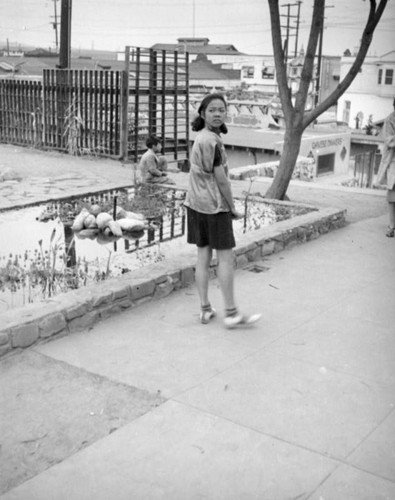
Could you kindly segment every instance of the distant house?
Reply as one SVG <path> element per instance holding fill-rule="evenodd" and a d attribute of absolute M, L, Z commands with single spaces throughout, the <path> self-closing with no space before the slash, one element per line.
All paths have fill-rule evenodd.
<path fill-rule="evenodd" d="M 193 94 L 193 90 L 203 90 L 203 93 L 209 92 L 213 90 L 221 91 L 228 90 L 240 85 L 240 71 L 231 69 L 223 69 L 220 64 L 214 64 L 206 58 L 208 57 L 202 54 L 189 64 L 189 80 L 190 90 Z"/>
<path fill-rule="evenodd" d="M 59 63 L 58 54 L 41 49 L 37 49 L 27 53 L 23 56 L 0 56 L 0 77 L 35 78 L 42 78 L 44 69 L 55 69 Z M 71 69 L 82 70 L 120 70 L 124 69 L 124 63 L 113 59 L 100 59 L 93 57 L 80 57 L 71 58 L 70 63 Z"/>
<path fill-rule="evenodd" d="M 230 58 L 242 54 L 231 44 L 210 44 L 208 38 L 177 38 L 177 44 L 173 44 L 157 43 L 150 48 L 156 51 L 164 50 L 183 52 L 188 52 L 190 56 L 190 61 L 194 60 L 200 55 L 204 55 L 214 62 L 213 57 L 216 56 L 220 56 L 221 62 L 226 60 L 226 58 Z"/>
<path fill-rule="evenodd" d="M 395 50 L 378 57 L 367 56 L 362 66 L 360 71 L 350 86 L 346 91 L 339 99 L 338 104 L 337 119 L 348 124 L 352 128 L 361 129 L 368 123 L 369 119 L 374 122 L 384 119 L 393 109 L 392 102 L 395 95 Z M 340 76 L 341 80 L 348 72 L 355 59 L 355 56 L 347 55 L 341 58 Z"/>
<path fill-rule="evenodd" d="M 24 53 L 25 58 L 26 57 L 46 57 L 44 58 L 53 57 L 59 57 L 59 55 L 57 52 L 41 48 L 37 48 L 30 51 Z"/>

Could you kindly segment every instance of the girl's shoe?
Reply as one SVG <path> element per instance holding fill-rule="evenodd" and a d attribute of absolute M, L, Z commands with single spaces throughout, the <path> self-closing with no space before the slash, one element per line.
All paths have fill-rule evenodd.
<path fill-rule="evenodd" d="M 386 234 L 386 236 L 391 238 L 395 236 L 395 228 L 390 226 L 388 226 Z"/>
<path fill-rule="evenodd" d="M 249 316 L 240 314 L 237 314 L 233 316 L 226 316 L 224 319 L 224 324 L 227 329 L 232 329 L 241 326 L 249 326 L 255 323 L 260 319 L 262 315 L 259 313 L 255 314 L 253 314 Z"/>
<path fill-rule="evenodd" d="M 209 310 L 200 312 L 200 322 L 203 324 L 208 324 L 210 320 L 216 316 L 216 311 L 213 307 Z"/>

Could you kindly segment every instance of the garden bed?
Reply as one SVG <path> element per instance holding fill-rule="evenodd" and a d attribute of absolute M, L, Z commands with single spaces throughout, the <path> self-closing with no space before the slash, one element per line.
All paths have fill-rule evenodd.
<path fill-rule="evenodd" d="M 96 322 L 128 308 L 135 307 L 144 302 L 158 299 L 194 282 L 195 248 L 191 245 L 183 245 L 179 252 L 173 252 L 160 262 L 152 263 L 114 278 L 109 277 L 105 282 L 89 285 L 66 293 L 62 293 L 44 301 L 9 310 L 0 314 L 0 356 L 21 348 L 25 348 L 53 337 L 68 334 L 78 330 L 89 328 Z M 311 207 L 302 207 L 304 213 L 282 221 L 243 233 L 243 227 L 236 237 L 237 245 L 234 251 L 236 268 L 241 268 L 268 255 L 290 248 L 294 245 L 307 242 L 327 232 L 345 226 L 345 210 L 329 208 L 317 210 Z M 291 208 L 292 204 L 284 202 L 273 202 L 281 208 Z M 215 259 L 212 263 L 214 276 Z"/>
<path fill-rule="evenodd" d="M 166 187 L 160 188 L 150 186 L 137 192 L 129 189 L 31 207 L 16 211 L 0 213 L 0 226 L 2 233 L 10 236 L 4 242 L 0 256 L 0 312 L 53 297 L 58 294 L 117 277 L 156 262 L 160 262 L 181 251 L 186 246 L 185 229 L 185 210 L 183 206 L 185 191 Z M 312 207 L 269 201 L 246 194 L 245 198 L 236 200 L 237 209 L 245 215 L 243 219 L 234 222 L 236 236 L 313 211 Z M 144 220 L 144 229 L 132 232 L 125 231 L 119 235 L 99 230 L 95 224 L 95 229 L 79 227 L 76 231 L 76 223 L 84 212 L 86 220 L 95 221 L 95 217 L 88 212 L 94 208 L 100 214 L 107 216 L 113 222 L 124 213 L 139 213 Z"/>

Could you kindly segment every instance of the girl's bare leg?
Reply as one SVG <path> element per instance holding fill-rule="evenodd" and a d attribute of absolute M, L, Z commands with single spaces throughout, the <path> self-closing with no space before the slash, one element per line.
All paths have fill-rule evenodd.
<path fill-rule="evenodd" d="M 204 247 L 197 247 L 197 262 L 195 275 L 196 283 L 201 304 L 202 307 L 207 306 L 209 303 L 208 293 L 209 281 L 209 268 L 212 256 L 212 251 L 211 247 L 208 246 Z"/>
<path fill-rule="evenodd" d="M 226 310 L 230 310 L 235 309 L 234 286 L 234 275 L 233 250 L 217 250 L 218 265 L 217 268 L 217 275 L 223 297 L 225 308 Z"/>

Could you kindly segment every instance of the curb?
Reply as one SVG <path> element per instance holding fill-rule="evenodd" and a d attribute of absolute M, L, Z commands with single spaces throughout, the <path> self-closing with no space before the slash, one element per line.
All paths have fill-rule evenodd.
<path fill-rule="evenodd" d="M 100 283 L 81 288 L 75 291 L 60 294 L 51 299 L 10 310 L 0 315 L 0 357 L 21 351 L 23 349 L 91 327 L 100 320 L 107 318 L 124 310 L 136 307 L 143 303 L 162 298 L 177 290 L 190 286 L 195 280 L 195 249 L 190 246 L 188 251 L 181 252 L 176 256 L 166 260 Z M 343 227 L 346 223 L 346 210 L 326 208 L 288 219 L 263 228 L 243 234 L 243 241 L 238 244 L 234 250 L 235 268 L 241 268 L 268 255 L 291 248 L 297 244 L 305 243 L 335 229 Z M 216 265 L 215 258 L 211 265 L 213 269 Z"/>

